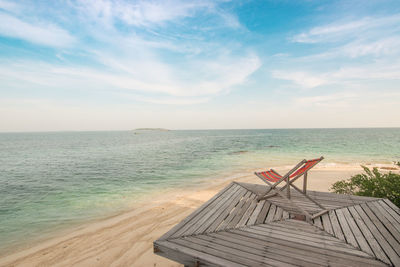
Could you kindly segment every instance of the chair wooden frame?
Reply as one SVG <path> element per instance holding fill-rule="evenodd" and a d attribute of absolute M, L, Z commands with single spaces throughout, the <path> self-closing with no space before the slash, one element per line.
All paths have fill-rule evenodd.
<path fill-rule="evenodd" d="M 309 221 L 316 218 L 328 212 L 326 208 L 316 201 L 307 195 L 307 181 L 308 171 L 311 169 L 322 160 L 325 158 L 321 157 L 319 159 L 309 160 L 302 160 L 293 168 L 282 177 L 279 173 L 272 169 L 270 171 L 255 173 L 255 175 L 270 186 L 263 196 L 260 196 L 256 199 L 259 201 L 267 199 L 274 196 L 279 195 L 285 199 L 302 212 L 305 216 L 308 222 Z M 318 213 L 313 216 L 305 210 L 296 204 L 291 200 L 291 196 L 290 187 L 291 187 L 322 209 L 322 211 Z M 292 184 L 297 180 L 303 176 L 304 177 L 303 182 L 303 190 L 299 189 L 296 185 Z M 275 178 L 273 179 L 279 179 L 274 183 L 272 183 L 266 179 L 267 178 L 261 174 L 266 173 L 272 174 Z M 296 172 L 302 168 L 306 168 L 306 164 L 313 161 L 317 162 L 311 166 L 304 171 L 296 175 Z M 275 188 L 285 180 L 286 184 L 280 188 Z M 282 192 L 286 189 L 286 195 Z M 295 174 L 293 177 L 292 174 Z"/>

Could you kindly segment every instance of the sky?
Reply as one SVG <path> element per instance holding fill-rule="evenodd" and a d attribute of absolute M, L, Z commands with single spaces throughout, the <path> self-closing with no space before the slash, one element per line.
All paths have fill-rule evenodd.
<path fill-rule="evenodd" d="M 194 1 L 188 0 L 134 1 L 114 0 L 16 1 L 0 0 L 0 128 L 1 132 L 123 130 L 147 127 L 178 129 L 308 128 L 375 127 L 400 127 L 400 1 L 373 0 L 319 1 L 262 0 L 252 1 Z"/>

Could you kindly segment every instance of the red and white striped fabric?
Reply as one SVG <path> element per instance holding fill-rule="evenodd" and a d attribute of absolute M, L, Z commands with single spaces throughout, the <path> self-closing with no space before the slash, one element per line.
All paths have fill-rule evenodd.
<path fill-rule="evenodd" d="M 302 167 L 298 169 L 292 174 L 288 177 L 293 178 L 294 178 L 304 174 L 306 172 L 322 160 L 321 158 L 316 158 L 318 159 L 314 159 L 306 161 Z M 271 182 L 276 182 L 282 178 L 283 177 L 273 170 L 268 170 L 270 171 L 267 171 L 256 173 L 259 177 Z"/>

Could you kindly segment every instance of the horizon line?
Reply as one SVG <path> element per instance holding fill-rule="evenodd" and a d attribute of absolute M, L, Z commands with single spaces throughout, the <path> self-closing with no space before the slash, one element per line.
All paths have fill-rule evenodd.
<path fill-rule="evenodd" d="M 330 129 L 396 129 L 400 128 L 400 126 L 395 127 L 391 126 L 384 126 L 382 127 L 319 127 L 297 128 L 240 128 L 218 128 L 210 129 L 212 128 L 198 129 L 174 129 L 155 127 L 144 127 L 151 130 L 148 131 L 152 131 L 153 128 L 155 132 L 157 129 L 161 129 L 169 131 L 219 131 L 228 130 L 226 131 L 233 130 L 307 130 Z M 124 130 L 58 130 L 36 131 L 0 131 L 0 134 L 15 133 L 58 133 L 81 132 L 126 132 L 139 130 L 144 128 L 134 128 L 136 129 Z"/>

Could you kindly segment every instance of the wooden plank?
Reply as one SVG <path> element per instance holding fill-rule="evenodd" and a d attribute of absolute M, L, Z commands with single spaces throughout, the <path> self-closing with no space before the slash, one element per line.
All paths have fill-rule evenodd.
<path fill-rule="evenodd" d="M 236 185 L 235 185 L 227 190 L 227 191 L 212 203 L 197 216 L 192 220 L 191 224 L 189 224 L 185 227 L 182 228 L 172 235 L 173 238 L 180 237 L 178 236 L 190 235 L 194 233 L 215 211 L 216 208 L 226 201 L 227 201 L 226 196 L 226 194 L 228 194 L 234 190 L 234 187 L 238 186 Z"/>
<path fill-rule="evenodd" d="M 243 231 L 245 228 L 241 230 L 233 229 L 226 232 L 220 232 L 217 234 L 234 234 L 239 236 L 253 239 L 253 242 L 266 242 L 271 245 L 278 244 L 284 246 L 288 248 L 292 251 L 303 251 L 304 254 L 309 254 L 316 253 L 316 257 L 322 258 L 329 257 L 334 257 L 334 261 L 330 262 L 332 265 L 334 262 L 343 263 L 353 266 L 359 266 L 361 262 L 370 266 L 374 265 L 383 266 L 387 266 L 384 264 L 376 261 L 369 258 L 359 257 L 360 256 L 330 250 L 323 246 L 308 246 L 302 243 L 298 242 L 288 242 L 288 240 L 266 236 L 267 235 L 260 235 L 257 233 L 252 233 L 247 231 Z"/>
<path fill-rule="evenodd" d="M 323 235 L 321 231 L 317 233 L 313 233 L 290 229 L 286 227 L 284 227 L 288 225 L 271 224 L 267 224 L 269 225 L 256 225 L 251 229 L 255 229 L 267 232 L 273 232 L 276 234 L 307 240 L 315 242 L 319 242 L 326 243 L 327 240 L 331 243 L 329 244 L 335 245 L 342 244 L 342 241 L 341 241 L 336 238 L 329 235 Z"/>
<path fill-rule="evenodd" d="M 262 209 L 266 201 L 267 200 L 264 200 L 257 202 L 257 205 L 254 211 L 250 217 L 248 223 L 247 221 L 247 225 L 254 225 L 256 222 L 256 220 Z"/>
<path fill-rule="evenodd" d="M 229 260 L 220 257 L 216 257 L 212 255 L 177 244 L 166 241 L 159 241 L 154 245 L 161 251 L 156 253 L 157 254 L 186 265 L 194 265 L 195 260 L 201 258 L 200 264 L 206 266 L 226 266 L 245 267 L 246 265 L 239 264 Z"/>
<path fill-rule="evenodd" d="M 209 232 L 215 231 L 226 218 L 238 203 L 240 200 L 248 191 L 242 187 L 239 187 L 239 191 L 238 191 L 237 195 L 234 196 L 229 205 L 214 221 L 209 227 L 206 231 Z"/>
<path fill-rule="evenodd" d="M 275 215 L 276 210 L 277 206 L 275 205 L 271 205 L 270 209 L 269 210 L 266 218 L 264 222 L 267 223 L 272 222 Z"/>
<path fill-rule="evenodd" d="M 397 241 L 393 236 L 391 232 L 387 230 L 387 225 L 383 223 L 382 222 L 381 220 L 385 221 L 383 216 L 379 213 L 379 211 L 375 209 L 371 209 L 366 203 L 360 205 L 364 210 L 367 214 L 371 220 L 377 227 L 378 229 L 388 242 L 399 255 L 400 253 L 400 245 Z"/>
<path fill-rule="evenodd" d="M 322 229 L 323 229 L 321 217 L 318 217 L 313 220 L 314 225 Z"/>
<path fill-rule="evenodd" d="M 396 220 L 381 206 L 376 202 L 368 202 L 367 204 L 370 208 L 389 231 L 392 235 L 397 241 L 399 244 L 400 240 L 400 224 L 398 224 Z"/>
<path fill-rule="evenodd" d="M 232 189 L 231 191 L 227 191 L 224 195 L 225 199 L 219 203 L 213 208 L 215 209 L 210 209 L 210 210 L 207 214 L 203 215 L 202 219 L 197 222 L 197 227 L 199 228 L 192 233 L 194 234 L 198 234 L 203 232 L 210 226 L 226 207 L 230 204 L 231 200 L 239 190 L 240 188 L 238 185 L 237 188 Z M 195 229 L 195 226 L 192 227 Z"/>
<path fill-rule="evenodd" d="M 288 225 L 271 224 L 267 225 L 272 227 L 265 227 L 264 231 L 274 231 L 278 234 L 280 234 L 288 236 L 294 236 L 298 238 L 303 238 L 307 240 L 311 240 L 318 242 L 318 240 L 322 242 L 325 242 L 325 240 L 329 240 L 337 244 L 337 242 L 343 242 L 330 235 L 324 234 L 324 232 L 323 231 L 317 232 L 297 230 L 292 228 Z M 259 228 L 254 228 L 257 229 L 261 229 Z"/>
<path fill-rule="evenodd" d="M 360 205 L 368 216 L 371 221 L 372 221 L 381 233 L 385 238 L 392 248 L 396 251 L 397 255 L 400 254 L 400 245 L 382 223 L 374 212 L 374 211 L 370 209 L 368 205 L 364 203 Z M 400 258 L 397 259 L 400 261 Z M 393 260 L 390 258 L 389 256 L 390 260 Z"/>
<path fill-rule="evenodd" d="M 197 238 L 209 241 L 214 244 L 219 244 L 227 247 L 231 247 L 239 250 L 257 255 L 263 257 L 267 260 L 271 259 L 276 260 L 280 262 L 287 263 L 295 265 L 312 266 L 319 266 L 323 262 L 310 258 L 302 257 L 298 257 L 294 254 L 289 251 L 282 250 L 278 250 L 270 247 L 262 247 L 253 243 L 246 241 L 242 239 L 236 239 L 228 237 L 221 235 L 215 234 L 210 236 L 198 236 Z M 267 249 L 267 251 L 264 250 Z"/>
<path fill-rule="evenodd" d="M 386 255 L 372 234 L 370 230 L 365 223 L 356 210 L 354 206 L 348 208 L 358 226 L 362 232 L 370 246 L 376 257 L 382 261 L 386 263 L 390 264 L 390 262 Z"/>
<path fill-rule="evenodd" d="M 335 236 L 339 239 L 344 241 L 346 240 L 337 218 L 336 215 L 335 210 L 333 210 L 329 212 L 329 216 L 333 230 Z"/>
<path fill-rule="evenodd" d="M 271 204 L 269 201 L 266 201 L 259 215 L 256 220 L 256 223 L 254 224 L 259 224 L 264 223 L 265 220 L 270 208 Z"/>
<path fill-rule="evenodd" d="M 400 208 L 395 205 L 390 201 L 387 199 L 383 199 L 383 201 L 397 213 L 400 214 Z"/>
<path fill-rule="evenodd" d="M 205 246 L 209 246 L 224 252 L 231 253 L 236 256 L 238 256 L 244 260 L 250 260 L 255 262 L 248 266 L 252 266 L 255 264 L 263 265 L 266 264 L 274 266 L 283 266 L 292 267 L 296 265 L 294 265 L 281 260 L 282 259 L 275 260 L 271 255 L 267 254 L 261 256 L 257 254 L 255 250 L 249 250 L 242 246 L 224 241 L 213 237 L 208 236 L 198 236 L 194 237 L 187 238 L 192 242 Z"/>
<path fill-rule="evenodd" d="M 312 197 L 316 200 L 322 200 L 326 202 L 331 202 L 336 201 L 344 203 L 351 205 L 362 203 L 369 201 L 377 200 L 379 198 L 360 196 L 348 195 L 331 193 L 329 192 L 322 192 L 318 191 L 308 190 L 307 193 L 310 197 Z M 251 190 L 261 193 L 265 193 L 268 186 L 266 185 L 253 184 L 249 184 L 253 188 L 255 188 Z M 293 190 L 291 191 L 292 197 L 301 197 L 301 194 Z M 240 185 L 245 184 L 247 183 L 238 183 Z M 281 189 L 281 187 L 276 187 L 276 189 Z M 338 206 L 341 208 L 342 204 Z"/>
<path fill-rule="evenodd" d="M 368 254 L 356 249 L 349 245 L 343 242 L 337 242 L 337 243 L 327 240 L 321 240 L 309 238 L 310 239 L 300 238 L 296 236 L 290 236 L 286 235 L 278 234 L 273 231 L 264 231 L 257 229 L 253 229 L 257 226 L 253 226 L 248 228 L 241 228 L 241 231 L 257 234 L 263 236 L 270 237 L 283 240 L 286 240 L 286 242 L 291 242 L 301 244 L 304 246 L 317 247 L 322 247 L 326 249 L 342 253 L 347 254 L 358 256 L 366 258 L 372 258 Z"/>
<path fill-rule="evenodd" d="M 238 182 L 238 184 L 247 190 L 252 192 L 258 196 L 264 196 L 268 190 L 269 188 L 269 186 L 257 184 L 253 184 L 249 183 Z"/>
<path fill-rule="evenodd" d="M 240 222 L 244 215 L 247 210 L 256 198 L 257 197 L 253 192 L 248 198 L 246 202 L 241 208 L 240 210 L 235 210 L 236 214 L 234 218 L 232 220 L 228 225 L 228 227 L 237 227 L 238 223 Z"/>
<path fill-rule="evenodd" d="M 284 210 L 282 215 L 282 219 L 285 220 L 289 219 L 289 212 L 288 212 Z"/>
<path fill-rule="evenodd" d="M 189 223 L 195 217 L 200 213 L 207 207 L 215 200 L 225 193 L 228 189 L 237 184 L 233 182 L 226 187 L 202 205 L 196 210 L 183 220 L 179 223 L 176 225 L 161 237 L 160 236 L 159 240 L 164 240 L 168 238 L 174 234 L 177 231 Z"/>
<path fill-rule="evenodd" d="M 302 200 L 293 199 L 293 198 L 288 201 L 279 196 L 279 200 L 277 196 L 277 198 L 268 198 L 268 201 L 278 206 L 287 208 L 298 209 L 298 207 L 296 207 L 296 205 L 312 213 L 315 213 L 321 210 L 320 208 L 315 205 L 308 203 Z M 293 204 L 294 202 L 295 206 Z"/>
<path fill-rule="evenodd" d="M 345 238 L 346 238 L 346 242 L 354 246 L 355 247 L 359 248 L 359 246 L 345 218 L 343 213 L 343 209 L 337 209 L 335 212 L 344 234 Z"/>
<path fill-rule="evenodd" d="M 327 232 L 332 235 L 334 234 L 332 226 L 330 220 L 328 212 L 327 214 L 322 215 L 321 218 L 323 226 L 323 227 L 325 230 Z"/>
<path fill-rule="evenodd" d="M 385 211 L 389 213 L 392 217 L 393 218 L 400 224 L 400 215 L 391 207 L 383 200 L 377 202 L 384 210 L 385 208 Z"/>
<path fill-rule="evenodd" d="M 354 219 L 347 208 L 342 209 L 342 210 L 348 224 L 354 236 L 358 243 L 361 250 L 373 256 L 375 256 L 375 255 L 368 244 L 362 233 L 358 227 Z"/>
<path fill-rule="evenodd" d="M 273 219 L 275 221 L 281 220 L 282 219 L 283 209 L 279 207 L 278 206 Z"/>
<path fill-rule="evenodd" d="M 264 262 L 262 257 L 257 257 L 254 254 L 246 253 L 236 249 L 228 248 L 218 244 L 214 244 L 194 237 L 188 237 L 184 239 L 177 239 L 172 241 L 172 242 L 187 246 L 200 251 L 219 257 L 236 262 L 237 263 L 242 264 L 248 266 L 262 266 L 266 265 L 271 266 L 273 265 L 266 262 Z"/>
<path fill-rule="evenodd" d="M 345 199 L 355 201 L 365 202 L 371 200 L 376 200 L 379 198 L 362 196 L 351 195 L 339 194 L 327 192 L 317 191 L 308 191 L 308 193 L 318 197 L 327 197 L 330 199 Z"/>
<path fill-rule="evenodd" d="M 263 253 L 274 254 L 285 257 L 289 258 L 292 263 L 305 266 L 315 265 L 316 264 L 319 266 L 323 265 L 328 266 L 329 264 L 328 257 L 313 252 L 305 253 L 297 249 L 279 244 L 261 240 L 252 238 L 247 236 L 237 235 L 236 233 L 226 232 L 214 233 L 216 238 L 222 239 L 232 243 L 238 244 L 242 246 L 246 246 L 256 251 L 260 251 Z M 293 259 L 295 260 L 293 263 Z"/>
<path fill-rule="evenodd" d="M 392 264 L 396 266 L 400 266 L 400 259 L 395 251 L 390 245 L 386 239 L 381 233 L 378 229 L 374 222 L 371 220 L 369 216 L 371 214 L 365 212 L 365 208 L 364 210 L 361 205 L 356 205 L 354 207 L 362 219 L 363 221 L 367 226 L 376 240 L 382 248 L 388 257 Z"/>
<path fill-rule="evenodd" d="M 235 243 L 241 244 L 245 241 L 247 246 L 252 247 L 256 247 L 270 253 L 274 253 L 285 256 L 312 262 L 324 266 L 353 266 L 361 263 L 357 257 L 345 255 L 344 256 L 334 252 L 329 252 L 322 248 L 315 249 L 303 246 L 302 244 L 294 243 L 289 243 L 283 240 L 268 238 L 269 237 L 259 239 L 259 236 L 252 234 L 246 234 L 244 235 L 232 232 L 219 232 L 214 234 L 219 238 L 224 237 L 228 241 Z M 308 266 L 307 264 L 303 264 L 303 266 Z"/>
<path fill-rule="evenodd" d="M 248 199 L 253 193 L 249 191 L 247 191 L 236 206 L 232 210 L 226 219 L 219 225 L 218 230 L 226 229 L 236 215 L 237 213 L 243 206 L 247 201 Z"/>
<path fill-rule="evenodd" d="M 252 200 L 250 205 L 244 214 L 239 222 L 236 226 L 237 227 L 242 227 L 246 225 L 249 219 L 257 205 L 258 202 L 256 198 L 256 195 L 254 195 L 254 199 Z"/>
<path fill-rule="evenodd" d="M 280 222 L 279 221 L 279 225 L 281 225 L 288 229 L 292 229 L 296 231 L 300 231 L 309 233 L 313 234 L 317 233 L 320 235 L 324 235 L 329 236 L 336 239 L 336 238 L 324 231 L 322 231 L 317 227 L 313 225 L 309 224 L 305 225 L 297 224 L 297 220 L 290 219 L 292 220 L 288 220 Z"/>

